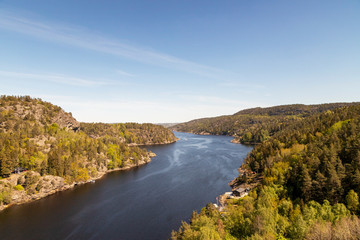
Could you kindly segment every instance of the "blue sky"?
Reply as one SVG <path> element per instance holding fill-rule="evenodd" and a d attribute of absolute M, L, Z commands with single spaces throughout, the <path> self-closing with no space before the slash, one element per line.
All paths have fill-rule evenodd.
<path fill-rule="evenodd" d="M 246 108 L 298 103 L 309 104 L 360 101 L 360 0 L 344 1 L 208 1 L 173 0 L 159 1 L 107 1 L 73 0 L 53 1 L 0 0 L 0 93 L 8 95 L 31 95 L 53 103 L 72 113 L 79 121 L 94 122 L 181 122 L 198 118 L 231 114 Z"/>

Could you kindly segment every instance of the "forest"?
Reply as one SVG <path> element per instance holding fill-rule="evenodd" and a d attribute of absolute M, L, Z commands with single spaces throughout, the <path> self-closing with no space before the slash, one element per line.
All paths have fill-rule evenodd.
<path fill-rule="evenodd" d="M 184 222 L 179 230 L 172 233 L 172 239 L 360 239 L 359 201 L 360 187 L 360 106 L 351 104 L 318 112 L 314 111 L 302 119 L 290 122 L 254 148 L 247 157 L 241 168 L 240 174 L 232 183 L 234 187 L 257 181 L 261 181 L 259 186 L 251 190 L 248 196 L 238 199 L 228 199 L 226 208 L 221 211 L 217 210 L 213 205 L 209 205 L 199 213 L 194 212 L 189 223 Z"/>
<path fill-rule="evenodd" d="M 177 140 L 173 133 L 167 129 L 161 126 L 147 123 L 143 124 L 133 123 L 119 123 L 115 124 L 97 123 L 81 123 L 80 126 L 81 130 L 90 136 L 94 138 L 98 138 L 107 136 L 112 137 L 123 139 L 124 143 L 135 145 L 148 145 L 169 143 L 173 142 Z"/>
<path fill-rule="evenodd" d="M 359 103 L 353 102 L 355 103 L 337 103 L 313 105 L 305 105 L 299 104 L 275 106 L 276 107 L 246 109 L 238 112 L 232 115 L 223 116 L 211 118 L 206 118 L 194 120 L 185 123 L 177 124 L 169 129 L 182 132 L 189 132 L 197 134 L 228 135 L 234 137 L 234 142 L 248 144 L 258 144 L 268 139 L 276 133 L 294 122 L 300 121 L 314 114 L 346 106 L 358 105 Z"/>
<path fill-rule="evenodd" d="M 11 195 L 16 191 L 25 191 L 30 195 L 40 191 L 42 187 L 38 180 L 40 176 L 52 175 L 62 177 L 66 183 L 83 182 L 95 177 L 108 170 L 136 166 L 149 160 L 149 152 L 135 145 L 169 143 L 177 140 L 173 133 L 164 127 L 151 124 L 139 124 L 129 123 L 125 124 L 79 123 L 72 117 L 71 113 L 67 113 L 59 107 L 47 102 L 27 96 L 1 96 L 0 101 L 0 179 L 9 177 L 17 168 L 29 170 L 25 175 L 25 179 L 20 180 L 13 186 L 0 180 L 0 204 L 11 204 Z"/>

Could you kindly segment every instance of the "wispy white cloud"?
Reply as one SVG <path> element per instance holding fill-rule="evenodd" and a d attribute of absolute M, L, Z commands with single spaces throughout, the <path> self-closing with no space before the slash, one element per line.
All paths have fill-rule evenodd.
<path fill-rule="evenodd" d="M 266 86 L 262 84 L 245 83 L 241 82 L 226 81 L 218 84 L 219 86 L 228 87 L 246 88 L 251 89 L 262 89 L 266 88 Z"/>
<path fill-rule="evenodd" d="M 116 72 L 117 74 L 129 77 L 135 77 L 135 75 L 122 70 L 118 70 L 120 69 L 116 70 Z"/>
<path fill-rule="evenodd" d="M 2 79 L 7 81 L 11 79 L 29 79 L 33 80 L 48 81 L 63 84 L 77 86 L 95 86 L 113 84 L 111 81 L 94 80 L 90 80 L 82 78 L 75 77 L 57 74 L 50 74 L 28 73 L 20 72 L 4 71 L 0 70 L 0 80 Z"/>
<path fill-rule="evenodd" d="M 183 71 L 197 74 L 208 77 L 217 78 L 230 73 L 223 70 L 189 61 L 185 60 L 163 53 L 148 49 L 125 44 L 118 40 L 107 38 L 83 28 L 72 26 L 62 25 L 35 20 L 30 19 L 7 11 L 0 11 L 0 28 L 28 35 L 45 40 L 67 44 L 78 47 L 118 56 L 144 63 L 151 64 Z"/>

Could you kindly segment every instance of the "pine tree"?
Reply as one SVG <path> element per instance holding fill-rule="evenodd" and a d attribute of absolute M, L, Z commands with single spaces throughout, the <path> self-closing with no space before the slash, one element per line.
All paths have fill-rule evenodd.
<path fill-rule="evenodd" d="M 352 185 L 353 185 L 356 192 L 360 193 L 360 173 L 359 169 L 356 169 L 354 175 L 352 177 Z"/>
<path fill-rule="evenodd" d="M 320 202 L 324 199 L 325 193 L 326 180 L 327 180 L 325 176 L 319 171 L 318 171 L 315 176 L 315 180 L 312 181 L 313 192 L 314 194 L 314 199 Z"/>
<path fill-rule="evenodd" d="M 301 188 L 302 196 L 306 202 L 310 199 L 311 199 L 312 195 L 311 191 L 312 187 L 312 180 L 307 168 L 305 167 L 307 166 L 303 166 L 302 173 L 302 184 Z"/>

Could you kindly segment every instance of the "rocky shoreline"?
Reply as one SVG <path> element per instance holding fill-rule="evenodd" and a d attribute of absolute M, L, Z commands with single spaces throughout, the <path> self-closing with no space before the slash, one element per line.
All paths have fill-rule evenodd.
<path fill-rule="evenodd" d="M 110 169 L 104 169 L 104 171 L 98 171 L 96 177 L 91 177 L 86 181 L 77 182 L 73 182 L 68 184 L 64 178 L 58 176 L 50 175 L 40 176 L 40 174 L 36 172 L 32 171 L 23 172 L 18 174 L 13 174 L 9 177 L 5 179 L 0 180 L 4 185 L 10 186 L 11 190 L 11 204 L 0 204 L 0 211 L 12 206 L 32 202 L 46 197 L 54 194 L 58 192 L 68 190 L 73 188 L 76 186 L 92 182 L 101 178 L 108 173 L 116 171 L 121 171 L 128 170 L 133 168 L 138 167 L 151 162 L 151 158 L 156 156 L 156 154 L 152 152 L 149 152 L 149 156 L 140 161 L 136 164 L 128 165 L 122 168 Z M 25 176 L 31 176 L 31 178 L 36 179 L 32 184 L 37 186 L 41 185 L 41 189 L 32 193 L 30 193 L 21 187 L 18 190 L 17 187 L 21 182 L 25 182 Z"/>
<path fill-rule="evenodd" d="M 135 143 L 130 143 L 126 145 L 128 146 L 152 146 L 161 145 L 165 145 L 177 142 L 177 141 L 181 139 L 177 138 L 175 140 L 167 141 L 160 143 L 152 143 L 148 142 L 150 143 L 141 144 Z"/>
<path fill-rule="evenodd" d="M 9 204 L 0 203 L 0 211 L 12 206 L 32 202 L 46 197 L 54 194 L 58 192 L 67 190 L 72 189 L 76 186 L 92 182 L 101 178 L 108 173 L 116 171 L 122 171 L 131 169 L 137 167 L 141 166 L 150 162 L 152 157 L 156 157 L 156 154 L 150 151 L 148 154 L 148 157 L 144 158 L 137 163 L 130 164 L 122 168 L 108 169 L 105 167 L 97 171 L 96 176 L 90 177 L 86 181 L 67 183 L 65 178 L 57 176 L 51 175 L 40 176 L 40 174 L 36 172 L 32 171 L 23 172 L 18 174 L 13 174 L 7 178 L 0 180 L 0 189 L 6 187 L 10 189 Z M 24 184 L 29 175 L 31 179 L 34 179 L 31 185 L 36 186 L 42 186 L 37 189 L 33 188 L 32 190 L 26 189 L 23 188 L 20 183 Z M 144 144 L 135 144 L 137 143 L 128 144 L 128 146 L 145 146 L 162 145 L 174 143 L 180 139 L 176 138 L 175 140 L 170 141 L 166 141 L 162 143 L 156 144 L 152 143 Z"/>

